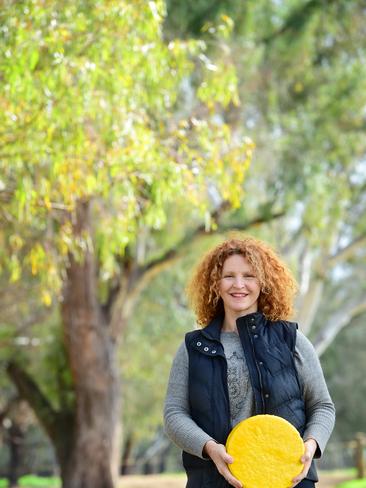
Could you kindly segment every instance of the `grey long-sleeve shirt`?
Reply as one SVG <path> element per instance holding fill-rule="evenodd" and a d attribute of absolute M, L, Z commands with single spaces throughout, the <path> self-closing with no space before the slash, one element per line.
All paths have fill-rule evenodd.
<path fill-rule="evenodd" d="M 297 331 L 295 354 L 295 362 L 302 388 L 305 404 L 307 423 L 303 439 L 314 438 L 319 447 L 316 457 L 321 455 L 331 434 L 335 420 L 335 409 L 327 388 L 321 366 L 315 350 L 310 342 L 301 332 Z M 169 438 L 184 451 L 202 458 L 202 451 L 206 442 L 213 439 L 197 425 L 190 416 L 188 396 L 188 354 L 184 340 L 174 358 L 169 379 L 164 409 L 164 418 L 165 430 Z M 238 334 L 234 332 L 221 332 L 221 338 L 228 366 L 228 385 L 232 428 L 241 421 L 255 414 L 255 402 L 243 349 Z"/>

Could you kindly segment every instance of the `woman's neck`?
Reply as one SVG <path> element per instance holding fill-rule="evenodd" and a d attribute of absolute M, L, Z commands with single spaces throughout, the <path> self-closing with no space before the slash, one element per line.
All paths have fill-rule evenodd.
<path fill-rule="evenodd" d="M 236 318 L 229 317 L 228 318 L 226 314 L 223 322 L 221 331 L 222 330 L 224 332 L 238 332 L 236 322 Z"/>
<path fill-rule="evenodd" d="M 241 312 L 234 314 L 229 312 L 229 313 L 225 312 L 225 315 L 221 330 L 224 332 L 234 332 L 238 333 L 236 322 L 239 317 L 242 317 L 250 314 L 255 312 L 251 311 L 249 312 Z"/>

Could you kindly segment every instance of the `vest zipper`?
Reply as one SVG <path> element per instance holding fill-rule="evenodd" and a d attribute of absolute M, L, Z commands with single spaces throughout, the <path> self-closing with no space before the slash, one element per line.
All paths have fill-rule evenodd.
<path fill-rule="evenodd" d="M 225 356 L 224 358 L 222 358 L 224 362 L 224 377 L 225 375 L 224 382 L 224 388 L 225 390 L 228 414 L 228 431 L 229 433 L 232 428 L 231 417 L 231 413 L 229 395 L 228 385 L 227 372 L 227 361 Z"/>
<path fill-rule="evenodd" d="M 228 417 L 228 424 L 227 429 L 228 427 L 228 433 L 231 431 L 232 427 L 231 420 L 231 416 L 230 403 L 228 386 L 227 373 L 227 360 L 225 354 L 226 353 L 223 353 L 219 355 L 219 356 L 223 362 L 224 368 L 224 388 L 225 392 L 227 409 Z M 219 344 L 222 348 L 222 344 L 221 341 L 214 340 Z"/>
<path fill-rule="evenodd" d="M 266 409 L 265 405 L 265 401 L 263 395 L 263 386 L 261 374 L 260 369 L 258 366 L 256 358 L 254 346 L 252 337 L 250 333 L 247 328 L 247 332 L 249 336 L 254 358 L 254 360 L 256 367 L 259 379 L 260 386 L 261 390 L 261 397 L 263 409 L 263 413 L 265 413 Z"/>

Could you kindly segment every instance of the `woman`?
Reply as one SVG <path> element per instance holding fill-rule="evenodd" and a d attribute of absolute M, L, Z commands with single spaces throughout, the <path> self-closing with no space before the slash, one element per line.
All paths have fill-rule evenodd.
<path fill-rule="evenodd" d="M 299 488 L 311 488 L 318 479 L 312 458 L 321 457 L 334 425 L 335 410 L 327 389 L 321 367 L 313 347 L 303 334 L 297 330 L 297 324 L 286 320 L 291 316 L 296 284 L 290 272 L 271 248 L 255 238 L 228 239 L 207 253 L 200 262 L 188 287 L 188 295 L 201 328 L 187 334 L 174 359 L 169 380 L 164 412 L 165 429 L 168 435 L 183 451 L 183 462 L 188 478 L 187 488 L 226 488 L 232 486 L 239 488 L 243 485 L 230 474 L 228 466 L 234 460 L 226 453 L 225 443 L 230 430 L 240 421 L 253 415 L 267 413 L 283 417 L 296 427 L 305 442 L 304 469 L 292 482 Z"/>

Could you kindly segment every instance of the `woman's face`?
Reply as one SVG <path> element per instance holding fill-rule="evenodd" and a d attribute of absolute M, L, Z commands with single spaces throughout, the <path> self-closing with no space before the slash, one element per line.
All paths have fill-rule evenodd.
<path fill-rule="evenodd" d="M 260 285 L 251 265 L 242 255 L 236 254 L 230 256 L 225 260 L 222 271 L 222 276 L 219 282 L 219 292 L 224 304 L 225 314 L 240 316 L 249 314 L 257 311 L 257 305 L 260 292 Z"/>

